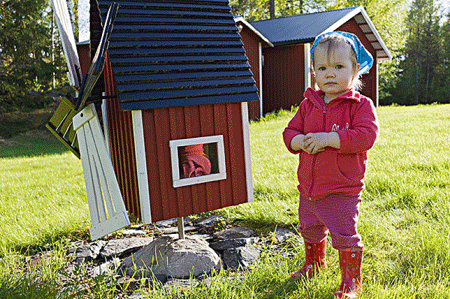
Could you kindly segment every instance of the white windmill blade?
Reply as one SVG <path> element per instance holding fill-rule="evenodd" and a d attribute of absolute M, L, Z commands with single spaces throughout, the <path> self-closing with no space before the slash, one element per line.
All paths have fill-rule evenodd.
<path fill-rule="evenodd" d="M 62 42 L 64 52 L 67 62 L 69 73 L 69 81 L 72 86 L 81 87 L 81 72 L 79 59 L 78 52 L 76 46 L 75 38 L 66 0 L 51 0 L 52 4 L 56 21 Z"/>

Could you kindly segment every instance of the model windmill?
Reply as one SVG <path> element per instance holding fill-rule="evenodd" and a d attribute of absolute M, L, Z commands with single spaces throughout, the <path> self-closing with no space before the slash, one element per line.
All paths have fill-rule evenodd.
<path fill-rule="evenodd" d="M 68 112 L 79 113 L 73 119 L 73 124 L 78 136 L 78 140 L 85 178 L 91 176 L 92 180 L 86 180 L 86 192 L 96 194 L 95 185 L 103 185 L 102 179 L 97 179 L 98 166 L 106 162 L 101 158 L 84 161 L 84 153 L 92 150 L 98 139 L 106 140 L 106 160 L 111 161 L 113 170 L 105 173 L 116 179 L 127 210 L 145 224 L 162 220 L 190 215 L 248 202 L 253 200 L 247 102 L 259 99 L 242 42 L 227 0 L 173 0 L 169 2 L 152 0 L 148 1 L 137 0 L 133 1 L 118 1 L 119 6 L 110 37 L 103 75 L 103 92 L 106 99 L 102 112 L 104 139 L 99 132 L 90 134 L 91 141 L 83 140 L 81 127 L 86 127 L 86 116 L 92 111 L 91 118 L 96 119 L 94 105 L 80 112 L 71 112 L 81 108 L 75 106 L 60 114 L 58 121 L 51 121 L 57 128 L 64 119 L 61 128 L 70 126 L 65 119 Z M 96 28 L 108 23 L 111 13 L 112 1 L 100 0 L 89 0 L 90 45 L 96 45 L 97 39 Z M 91 233 L 95 230 L 94 220 L 100 218 L 102 222 L 95 224 L 106 229 L 102 232 L 114 230 L 123 223 L 113 216 L 110 224 L 102 225 L 104 217 L 94 209 L 101 203 L 109 202 L 105 198 L 89 201 L 93 227 Z M 71 135 L 62 129 L 54 131 L 61 132 L 64 138 Z M 80 55 L 80 61 L 90 59 L 86 56 Z M 119 214 L 114 203 L 114 213 Z"/>
<path fill-rule="evenodd" d="M 85 106 L 87 100 L 103 70 L 106 51 L 108 47 L 108 40 L 111 33 L 113 23 L 118 7 L 117 3 L 113 3 L 110 7 L 104 25 L 101 40 L 88 72 L 80 83 L 80 73 L 79 60 L 72 29 L 68 20 L 67 6 L 66 1 L 52 0 L 68 64 L 70 82 L 78 89 L 78 97 L 74 99 L 64 98 L 47 125 L 48 129 L 67 147 L 78 157 L 81 157 L 89 205 L 91 224 L 90 234 L 92 239 L 96 239 L 130 224 L 111 161 L 109 157 L 104 139 L 96 113 L 94 105 Z"/>

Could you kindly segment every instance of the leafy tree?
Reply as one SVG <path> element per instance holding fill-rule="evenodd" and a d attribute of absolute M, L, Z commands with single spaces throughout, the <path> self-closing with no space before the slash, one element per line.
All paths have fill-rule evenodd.
<path fill-rule="evenodd" d="M 450 103 L 450 13 L 446 22 L 441 25 L 440 32 L 441 39 L 440 56 L 440 62 L 435 70 L 437 78 L 433 83 L 432 87 L 437 101 L 443 103 Z"/>
<path fill-rule="evenodd" d="M 411 104 L 430 103 L 438 100 L 435 91 L 432 87 L 439 81 L 439 75 L 438 71 L 441 67 L 441 39 L 439 22 L 438 7 L 433 0 L 414 0 L 408 13 L 406 24 L 406 42 L 403 51 L 403 55 L 399 65 L 399 74 L 397 82 L 395 95 L 398 99 L 397 103 L 406 104 Z"/>
<path fill-rule="evenodd" d="M 329 1 L 325 0 L 318 0 L 314 1 L 310 0 L 297 0 L 299 1 L 291 0 L 281 0 L 277 2 L 276 11 L 279 17 L 297 15 L 314 12 L 327 10 L 326 9 Z"/>
<path fill-rule="evenodd" d="M 50 24 L 52 16 L 48 7 L 48 0 L 0 0 L 0 33 L 0 79 L 0 111 L 43 105 L 41 96 L 34 98 L 29 96 L 29 92 L 33 91 L 36 92 L 48 90 L 50 86 L 52 73 L 56 70 L 51 60 L 51 35 Z"/>
<path fill-rule="evenodd" d="M 283 17 L 325 10 L 330 0 L 275 0 L 275 17 Z M 268 19 L 270 18 L 270 0 L 230 0 L 230 4 L 234 15 L 242 16 L 248 21 L 254 21 Z"/>

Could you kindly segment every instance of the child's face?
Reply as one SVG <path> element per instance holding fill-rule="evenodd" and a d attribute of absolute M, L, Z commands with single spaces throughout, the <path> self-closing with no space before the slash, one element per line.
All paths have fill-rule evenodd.
<path fill-rule="evenodd" d="M 328 45 L 322 44 L 317 46 L 314 52 L 314 69 L 316 82 L 318 86 L 325 94 L 327 102 L 339 97 L 353 88 L 353 81 L 357 74 L 359 68 L 359 64 L 356 68 L 353 65 L 351 57 L 351 46 L 347 44 L 340 44 L 333 50 L 327 53 Z"/>

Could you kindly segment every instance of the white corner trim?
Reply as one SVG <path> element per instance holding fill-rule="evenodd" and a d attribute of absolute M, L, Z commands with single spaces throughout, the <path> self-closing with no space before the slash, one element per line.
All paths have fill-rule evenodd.
<path fill-rule="evenodd" d="M 375 36 L 377 40 L 380 44 L 383 50 L 389 58 L 390 61 L 392 58 L 392 56 L 384 42 L 373 24 L 368 15 L 364 9 L 363 6 L 359 6 L 352 10 L 344 17 L 322 32 L 318 35 L 325 33 L 334 31 L 345 23 L 349 20 L 356 16 L 359 13 L 361 13 L 370 28 L 370 29 Z"/>
<path fill-rule="evenodd" d="M 310 63 L 311 59 L 310 50 L 310 43 L 305 43 L 304 46 L 304 57 L 305 61 L 304 63 L 305 81 L 304 80 L 305 92 L 307 88 L 311 87 L 311 78 Z"/>
<path fill-rule="evenodd" d="M 390 61 L 392 58 L 392 56 L 383 40 L 379 34 L 364 8 L 361 5 L 360 7 L 360 11 L 368 25 L 375 36 L 377 40 L 380 44 L 382 48 L 389 58 Z"/>
<path fill-rule="evenodd" d="M 255 28 L 242 17 L 240 16 L 241 17 L 237 17 L 233 20 L 235 20 L 235 23 L 240 22 L 241 22 L 246 26 L 258 36 L 271 47 L 274 47 L 273 43 L 271 42 Z"/>
<path fill-rule="evenodd" d="M 378 63 L 376 63 L 374 64 L 375 70 L 375 84 L 376 100 L 375 107 L 379 107 L 379 70 Z"/>
<path fill-rule="evenodd" d="M 133 130 L 135 150 L 136 164 L 138 184 L 140 209 L 141 213 L 142 221 L 144 224 L 148 224 L 152 223 L 151 210 L 149 187 L 148 180 L 146 152 L 145 150 L 144 133 L 142 115 L 142 110 L 133 110 L 132 113 Z"/>
<path fill-rule="evenodd" d="M 249 130 L 248 107 L 247 102 L 242 102 L 241 105 L 242 120 L 243 140 L 244 149 L 245 163 L 246 187 L 247 185 L 247 202 L 254 202 L 253 189 L 252 169 L 251 162 L 250 136 Z"/>
<path fill-rule="evenodd" d="M 258 50 L 259 70 L 259 88 L 260 108 L 260 113 L 259 118 L 263 117 L 263 73 L 263 64 L 262 45 L 260 41 L 258 44 Z"/>

